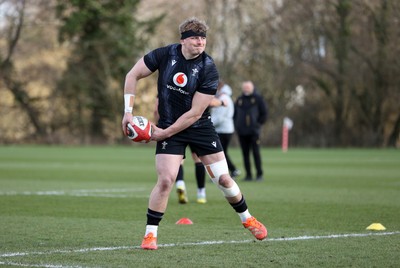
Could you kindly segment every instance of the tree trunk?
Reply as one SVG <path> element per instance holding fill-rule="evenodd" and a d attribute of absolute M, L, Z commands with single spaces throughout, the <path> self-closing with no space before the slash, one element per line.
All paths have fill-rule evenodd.
<path fill-rule="evenodd" d="M 344 80 L 346 76 L 346 64 L 347 60 L 348 52 L 349 27 L 347 19 L 351 8 L 351 3 L 347 0 L 339 0 L 339 1 L 336 7 L 336 11 L 339 18 L 339 26 L 337 40 L 338 38 L 335 48 L 337 64 L 337 72 L 338 76 L 335 80 L 336 87 L 335 106 L 335 114 L 334 135 L 340 140 L 337 140 L 336 144 L 342 144 L 346 143 L 346 133 L 343 129 L 346 125 L 344 115 L 344 111 L 345 85 Z"/>
<path fill-rule="evenodd" d="M 33 126 L 34 126 L 37 137 L 38 138 L 46 142 L 50 141 L 49 140 L 46 131 L 46 127 L 42 124 L 39 118 L 41 113 L 33 106 L 27 93 L 25 92 L 23 83 L 14 78 L 13 79 L 14 68 L 10 62 L 3 62 L 0 68 L 1 79 L 3 80 L 6 87 L 10 90 L 16 101 L 21 107 L 23 111 L 25 111 Z"/>

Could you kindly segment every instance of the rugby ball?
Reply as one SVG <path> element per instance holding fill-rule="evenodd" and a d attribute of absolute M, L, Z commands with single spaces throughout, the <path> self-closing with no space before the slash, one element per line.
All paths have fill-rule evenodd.
<path fill-rule="evenodd" d="M 135 142 L 148 143 L 150 140 L 152 133 L 152 128 L 151 124 L 148 119 L 142 116 L 135 116 L 134 115 L 133 120 L 134 125 L 132 126 L 129 122 L 127 125 L 127 133 L 128 138 Z"/>

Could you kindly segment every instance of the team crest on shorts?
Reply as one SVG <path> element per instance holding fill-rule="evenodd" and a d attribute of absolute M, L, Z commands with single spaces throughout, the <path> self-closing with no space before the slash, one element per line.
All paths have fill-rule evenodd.
<path fill-rule="evenodd" d="M 167 145 L 169 144 L 165 141 L 163 141 L 162 146 L 162 150 L 165 150 Z"/>

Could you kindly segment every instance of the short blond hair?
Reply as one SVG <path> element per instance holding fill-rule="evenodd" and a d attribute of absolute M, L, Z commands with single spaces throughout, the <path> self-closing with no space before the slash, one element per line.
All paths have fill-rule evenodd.
<path fill-rule="evenodd" d="M 195 32 L 198 33 L 206 34 L 206 33 L 209 28 L 205 21 L 199 19 L 195 17 L 191 17 L 182 22 L 179 26 L 179 33 L 182 34 L 183 32 L 190 31 L 190 30 Z"/>

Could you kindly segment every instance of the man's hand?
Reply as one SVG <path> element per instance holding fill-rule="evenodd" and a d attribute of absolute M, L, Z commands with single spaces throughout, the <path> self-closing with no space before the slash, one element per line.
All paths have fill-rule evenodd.
<path fill-rule="evenodd" d="M 128 134 L 127 128 L 127 124 L 129 123 L 133 126 L 134 125 L 133 120 L 133 115 L 130 113 L 125 113 L 122 120 L 122 130 L 124 135 L 127 136 Z"/>
<path fill-rule="evenodd" d="M 224 107 L 228 106 L 228 102 L 225 101 L 216 97 L 213 97 L 209 104 L 210 107 L 222 107 L 220 106 Z"/>
<path fill-rule="evenodd" d="M 158 128 L 156 125 L 152 124 L 152 133 L 151 140 L 158 141 L 164 140 L 169 137 L 169 136 L 166 130 L 164 129 Z"/>

